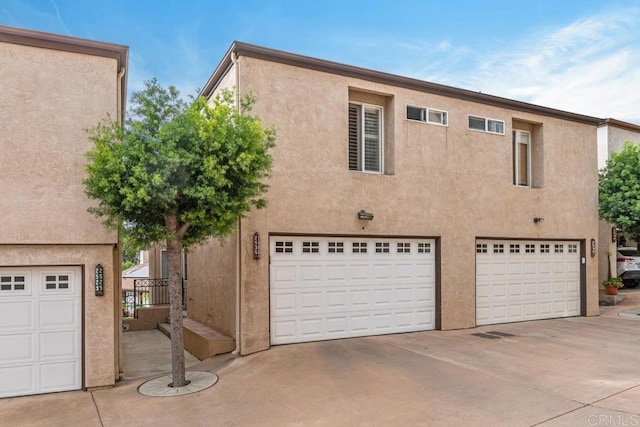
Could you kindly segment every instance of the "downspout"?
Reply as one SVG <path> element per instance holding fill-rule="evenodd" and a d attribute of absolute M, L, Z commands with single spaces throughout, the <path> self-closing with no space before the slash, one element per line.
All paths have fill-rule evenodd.
<path fill-rule="evenodd" d="M 235 336 L 236 348 L 232 353 L 234 356 L 241 355 L 241 283 L 242 237 L 241 218 L 238 218 L 236 238 L 237 249 L 236 283 L 236 308 L 235 331 Z M 235 89 L 235 100 L 236 108 L 239 108 L 239 73 L 236 52 L 231 52 L 231 60 L 234 68 L 236 88 Z"/>
<path fill-rule="evenodd" d="M 114 300 L 115 304 L 114 311 L 116 315 L 115 328 L 115 337 L 117 353 L 116 355 L 115 380 L 118 381 L 124 377 L 123 366 L 123 359 L 122 336 L 123 332 L 122 321 L 121 301 L 122 297 L 122 269 L 121 260 L 122 242 L 120 238 L 120 229 L 118 229 L 117 243 L 114 248 L 113 261 L 115 265 L 114 271 L 117 273 L 114 279 Z M 117 96 L 116 100 L 117 110 L 117 117 L 121 124 L 124 122 L 122 83 L 125 74 L 126 68 L 123 66 L 117 75 Z"/>

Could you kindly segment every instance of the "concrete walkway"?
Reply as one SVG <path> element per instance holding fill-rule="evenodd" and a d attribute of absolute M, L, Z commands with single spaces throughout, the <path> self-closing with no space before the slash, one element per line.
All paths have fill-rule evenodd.
<path fill-rule="evenodd" d="M 172 367 L 171 358 L 171 350 L 170 339 L 158 330 L 143 330 L 139 331 L 129 331 L 123 332 L 123 365 L 122 370 L 124 374 L 124 379 L 132 379 L 149 377 L 164 374 L 171 371 Z M 185 365 L 188 367 L 201 361 L 185 350 Z"/>
<path fill-rule="evenodd" d="M 583 426 L 640 425 L 640 318 L 618 317 L 617 312 L 636 309 L 640 306 L 640 293 L 630 293 L 629 299 L 598 317 L 581 317 L 497 325 L 457 331 L 434 331 L 273 347 L 268 351 L 241 358 L 224 355 L 198 363 L 191 369 L 215 372 L 220 378 L 218 384 L 202 392 L 181 397 L 153 398 L 142 396 L 136 391 L 143 379 L 120 382 L 114 389 L 85 392 L 72 392 L 0 400 L 0 425 L 23 426 L 160 426 L 169 425 L 192 426 L 357 426 L 362 425 L 401 426 Z M 493 338 L 471 335 L 483 332 Z M 512 335 L 500 337 L 492 332 Z"/>

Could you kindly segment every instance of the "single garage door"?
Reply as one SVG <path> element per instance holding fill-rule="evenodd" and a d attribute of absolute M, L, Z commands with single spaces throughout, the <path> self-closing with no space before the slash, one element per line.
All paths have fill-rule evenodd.
<path fill-rule="evenodd" d="M 0 268 L 0 397 L 17 396 L 80 389 L 81 385 L 81 274 L 79 268 L 67 267 L 38 267 L 36 268 Z"/>
<path fill-rule="evenodd" d="M 572 316 L 580 315 L 581 303 L 579 241 L 528 241 L 476 240 L 476 325 L 483 325 Z"/>
<path fill-rule="evenodd" d="M 315 237 L 270 236 L 270 323 L 272 344 L 281 344 L 435 329 L 435 241 L 430 239 Z"/>

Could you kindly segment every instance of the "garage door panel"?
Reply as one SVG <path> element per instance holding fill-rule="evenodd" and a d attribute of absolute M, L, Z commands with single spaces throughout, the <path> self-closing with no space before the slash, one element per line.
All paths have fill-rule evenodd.
<path fill-rule="evenodd" d="M 50 392 L 73 388 L 78 383 L 79 379 L 77 378 L 78 366 L 78 362 L 68 361 L 69 362 L 46 363 L 40 364 L 39 374 L 40 382 L 40 389 L 44 392 Z"/>
<path fill-rule="evenodd" d="M 8 301 L 1 301 L 1 295 L 0 298 L 0 330 L 23 329 L 33 328 L 33 309 L 34 303 L 31 301 L 18 301 L 9 299 Z"/>
<path fill-rule="evenodd" d="M 22 267 L 9 269 L 0 268 L 0 278 L 4 278 L 5 287 L 17 287 L 17 291 L 0 292 L 0 397 L 15 396 L 80 389 L 81 385 L 81 294 L 80 268 L 58 267 Z M 5 277 L 12 277 L 10 281 Z"/>
<path fill-rule="evenodd" d="M 77 301 L 73 300 L 51 300 L 49 301 L 41 301 L 38 306 L 39 314 L 39 326 L 42 328 L 75 327 L 77 325 L 76 310 Z"/>
<path fill-rule="evenodd" d="M 406 239 L 318 237 L 311 236 L 307 237 L 271 236 L 270 241 L 271 287 L 271 344 L 277 344 L 431 329 L 435 326 L 435 289 L 433 241 L 421 239 Z M 317 253 L 302 252 L 304 242 L 316 242 Z M 317 269 L 312 276 L 305 276 L 298 272 L 310 265 Z M 286 275 L 278 274 L 283 265 L 297 272 Z M 283 248 L 290 241 L 290 252 L 277 251 L 278 247 Z M 288 295 L 282 296 L 285 289 Z M 291 294 L 296 294 L 295 301 Z"/>
<path fill-rule="evenodd" d="M 0 335 L 0 364 L 22 363 L 33 360 L 33 340 L 34 338 L 32 333 L 24 333 L 22 334 L 14 334 Z"/>
<path fill-rule="evenodd" d="M 35 367 L 32 365 L 22 365 L 20 366 L 0 367 L 0 398 L 14 396 L 32 394 L 36 392 L 34 381 L 35 376 L 34 373 Z"/>
<path fill-rule="evenodd" d="M 476 256 L 477 267 L 476 284 L 476 323 L 479 325 L 580 315 L 580 287 L 578 242 L 503 241 L 477 240 Z M 491 249 L 501 244 L 505 249 L 502 253 Z M 507 276 L 499 273 L 506 267 Z"/>
<path fill-rule="evenodd" d="M 63 357 L 64 358 L 73 358 L 77 355 L 78 349 L 78 345 L 75 330 L 69 330 L 71 331 L 44 332 L 39 334 L 39 359 L 44 360 Z"/>

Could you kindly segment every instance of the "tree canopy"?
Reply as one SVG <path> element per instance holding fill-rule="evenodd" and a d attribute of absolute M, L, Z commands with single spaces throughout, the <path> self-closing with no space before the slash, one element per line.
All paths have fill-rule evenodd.
<path fill-rule="evenodd" d="M 622 151 L 618 153 L 612 153 L 604 168 L 599 172 L 599 213 L 601 218 L 621 229 L 633 240 L 640 241 L 640 145 L 625 141 Z"/>
<path fill-rule="evenodd" d="M 261 197 L 268 187 L 262 181 L 267 177 L 272 161 L 269 150 L 274 144 L 275 131 L 271 128 L 264 129 L 259 119 L 248 114 L 253 101 L 250 96 L 244 97 L 237 108 L 234 104 L 234 94 L 229 90 L 225 90 L 209 104 L 203 97 L 190 104 L 183 101 L 174 87 L 163 89 L 155 79 L 145 82 L 145 90 L 133 94 L 128 118 L 124 127 L 111 120 L 104 121 L 88 131 L 95 148 L 89 152 L 88 177 L 85 181 L 87 195 L 99 202 L 91 211 L 95 214 L 105 218 L 107 226 L 116 227 L 124 220 L 124 231 L 141 246 L 175 237 L 178 232 L 185 247 L 201 242 L 211 236 L 226 236 L 232 231 L 238 218 L 253 207 L 263 207 L 266 201 Z M 166 229 L 166 214 L 176 214 L 178 229 L 173 231 Z"/>
<path fill-rule="evenodd" d="M 155 79 L 145 82 L 145 89 L 133 94 L 125 126 L 108 118 L 87 132 L 95 147 L 88 153 L 87 177 L 84 183 L 87 195 L 98 202 L 90 212 L 105 219 L 106 226 L 123 230 L 125 242 L 136 248 L 163 242 L 167 249 L 170 310 L 173 386 L 180 387 L 188 384 L 185 377 L 182 311 L 181 263 L 183 249 L 212 237 L 223 237 L 231 233 L 240 217 L 252 208 L 265 206 L 264 194 L 268 187 L 262 182 L 269 174 L 272 162 L 269 151 L 274 145 L 275 133 L 272 128 L 263 128 L 260 119 L 248 113 L 254 100 L 250 95 L 237 99 L 232 91 L 224 90 L 210 102 L 201 97 L 190 103 L 183 101 L 174 87 L 164 88 Z"/>

